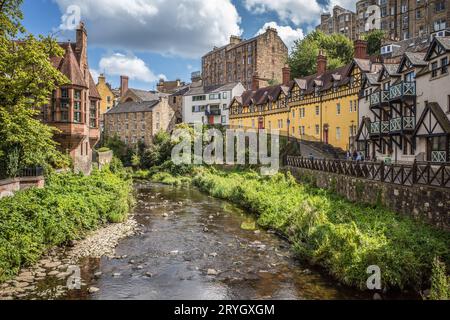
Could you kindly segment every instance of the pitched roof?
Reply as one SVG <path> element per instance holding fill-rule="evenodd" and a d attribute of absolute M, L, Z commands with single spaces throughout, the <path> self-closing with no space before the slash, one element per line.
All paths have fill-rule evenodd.
<path fill-rule="evenodd" d="M 413 135 L 416 136 L 422 124 L 426 117 L 428 112 L 432 112 L 436 119 L 443 129 L 447 134 L 450 134 L 450 121 L 447 116 L 438 103 L 434 102 L 432 102 L 427 105 L 421 117 L 417 123 L 416 129 Z"/>
<path fill-rule="evenodd" d="M 118 104 L 117 106 L 111 109 L 106 113 L 108 114 L 116 114 L 129 113 L 148 112 L 152 111 L 152 110 L 155 106 L 159 104 L 160 100 L 154 100 L 156 101 L 134 102 L 127 102 Z"/>
<path fill-rule="evenodd" d="M 238 82 L 233 82 L 235 83 L 231 83 L 224 85 L 204 86 L 192 85 L 187 93 L 185 93 L 186 96 L 199 95 L 213 93 L 217 93 L 225 91 L 230 91 L 240 83 Z"/>
<path fill-rule="evenodd" d="M 85 81 L 82 72 L 78 63 L 77 59 L 74 54 L 72 44 L 68 43 L 59 44 L 65 49 L 65 53 L 63 57 L 51 57 L 51 62 L 53 66 L 66 76 L 71 82 L 74 85 L 87 88 L 88 86 Z"/>
<path fill-rule="evenodd" d="M 411 63 L 412 64 L 415 66 L 423 66 L 427 65 L 427 62 L 425 61 L 424 60 L 426 53 L 424 52 L 406 52 L 405 55 Z"/>
<path fill-rule="evenodd" d="M 89 97 L 100 99 L 101 99 L 101 97 L 97 89 L 97 87 L 90 72 L 89 73 Z"/>
<path fill-rule="evenodd" d="M 160 93 L 156 92 L 148 91 L 137 89 L 129 88 L 128 90 L 134 94 L 143 102 L 159 100 L 159 98 L 165 96 L 169 96 L 168 94 Z"/>

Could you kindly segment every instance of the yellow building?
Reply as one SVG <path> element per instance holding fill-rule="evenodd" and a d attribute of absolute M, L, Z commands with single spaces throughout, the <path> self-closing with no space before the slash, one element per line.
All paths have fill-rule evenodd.
<path fill-rule="evenodd" d="M 253 86 L 253 90 L 246 91 L 241 97 L 235 97 L 230 106 L 230 125 L 237 127 L 261 129 L 279 129 L 282 134 L 287 134 L 305 140 L 323 142 L 345 150 L 349 150 L 355 147 L 359 116 L 359 96 L 362 80 L 362 74 L 371 70 L 371 61 L 366 59 L 364 43 L 358 40 L 355 44 L 356 58 L 349 65 L 333 70 L 327 70 L 327 58 L 320 53 L 317 60 L 318 73 L 313 75 L 291 81 L 287 81 L 291 76 L 287 74 L 286 67 L 283 71 L 286 75 L 283 80 L 284 84 L 265 88 L 258 88 L 257 84 Z"/>
<path fill-rule="evenodd" d="M 117 102 L 117 98 L 112 89 L 110 85 L 106 82 L 106 77 L 102 74 L 101 74 L 98 79 L 97 89 L 102 99 L 100 103 L 100 113 L 102 121 L 103 121 L 103 116 L 104 114 L 115 106 Z"/>
<path fill-rule="evenodd" d="M 361 80 L 362 72 L 357 62 L 352 63 L 340 68 L 328 71 L 324 68 L 322 73 L 317 74 L 300 79 L 295 79 L 290 89 L 291 94 L 289 99 L 290 115 L 290 135 L 307 140 L 311 140 L 323 142 L 348 151 L 354 147 L 356 133 L 357 133 L 359 114 L 358 102 L 361 85 Z M 324 59 L 324 57 L 319 57 L 319 59 Z"/>

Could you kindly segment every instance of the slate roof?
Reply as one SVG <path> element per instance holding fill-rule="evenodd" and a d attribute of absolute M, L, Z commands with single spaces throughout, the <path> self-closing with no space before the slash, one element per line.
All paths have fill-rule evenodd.
<path fill-rule="evenodd" d="M 159 98 L 165 96 L 169 96 L 168 94 L 160 93 L 156 92 L 148 91 L 137 89 L 129 88 L 128 90 L 136 95 L 140 100 L 144 102 L 148 101 L 152 101 L 159 100 Z"/>
<path fill-rule="evenodd" d="M 405 55 L 411 63 L 415 66 L 423 66 L 427 65 L 427 63 L 424 59 L 426 55 L 426 53 L 424 52 L 406 52 Z"/>
<path fill-rule="evenodd" d="M 65 53 L 63 57 L 51 57 L 50 60 L 53 66 L 66 76 L 71 82 L 74 85 L 87 88 L 88 86 L 85 81 L 77 59 L 73 51 L 73 44 L 69 43 L 61 43 L 60 45 L 65 49 Z"/>
<path fill-rule="evenodd" d="M 129 113 L 148 112 L 152 111 L 152 110 L 155 106 L 159 104 L 160 100 L 154 100 L 156 101 L 136 102 L 127 102 L 118 104 L 117 106 L 111 109 L 106 113 L 108 114 L 116 114 Z"/>
<path fill-rule="evenodd" d="M 225 85 L 203 86 L 198 86 L 192 85 L 187 93 L 184 94 L 187 96 L 198 95 L 214 93 L 217 93 L 225 91 L 230 91 L 236 86 L 240 83 L 238 82 L 234 83 L 230 83 Z"/>
<path fill-rule="evenodd" d="M 101 101 L 101 97 L 97 89 L 97 87 L 90 72 L 89 73 L 89 97 L 94 98 L 100 99 Z"/>

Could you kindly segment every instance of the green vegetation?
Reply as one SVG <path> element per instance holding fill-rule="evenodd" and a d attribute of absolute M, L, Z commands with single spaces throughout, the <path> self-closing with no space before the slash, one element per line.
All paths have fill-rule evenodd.
<path fill-rule="evenodd" d="M 103 224 L 109 222 L 115 223 L 124 221 L 132 203 L 131 191 L 133 187 L 128 175 L 116 165 L 117 167 L 93 172 L 91 176 L 86 176 L 70 174 L 54 174 L 49 176 L 44 189 L 31 189 L 18 193 L 13 197 L 0 200 L 0 282 L 4 281 L 13 276 L 23 267 L 35 263 L 47 249 L 54 246 L 62 245 L 71 240 L 83 238 L 88 231 L 94 230 Z M 115 169 L 117 174 L 112 173 Z"/>
<path fill-rule="evenodd" d="M 382 44 L 382 42 L 386 36 L 386 35 L 385 31 L 381 30 L 373 30 L 365 35 L 363 39 L 367 41 L 368 45 L 367 52 L 368 50 L 368 55 L 372 56 L 373 55 L 379 55 L 381 50 Z"/>
<path fill-rule="evenodd" d="M 274 229 L 288 236 L 299 256 L 313 264 L 321 266 L 342 283 L 365 290 L 368 276 L 365 270 L 372 265 L 378 265 L 382 271 L 383 288 L 422 288 L 429 285 L 434 257 L 440 257 L 448 264 L 450 260 L 450 235 L 423 224 L 380 208 L 375 208 L 352 203 L 329 192 L 309 186 L 298 184 L 290 174 L 279 174 L 270 178 L 264 178 L 253 172 L 242 173 L 226 173 L 212 169 L 203 171 L 193 177 L 193 184 L 215 197 L 229 200 L 259 215 L 258 223 L 261 227 Z"/>
<path fill-rule="evenodd" d="M 354 52 L 353 42 L 342 34 L 337 34 L 327 35 L 320 31 L 313 31 L 304 38 L 295 42 L 292 52 L 288 60 L 290 66 L 294 77 L 302 77 L 314 74 L 317 72 L 317 57 L 321 49 L 327 57 L 328 69 L 331 70 L 346 65 L 352 61 Z"/>
<path fill-rule="evenodd" d="M 446 266 L 444 263 L 440 262 L 438 258 L 435 258 L 433 265 L 430 296 L 429 299 L 434 300 L 450 300 L 450 278 L 446 274 Z"/>
<path fill-rule="evenodd" d="M 102 147 L 97 150 L 100 154 L 101 153 L 112 151 L 107 147 Z"/>
<path fill-rule="evenodd" d="M 0 176 L 14 176 L 21 168 L 39 165 L 49 169 L 53 167 L 67 167 L 70 163 L 67 157 L 56 150 L 57 144 L 52 137 L 58 130 L 44 124 L 38 119 L 42 108 L 47 105 L 53 91 L 56 87 L 67 83 L 68 79 L 52 66 L 50 57 L 61 57 L 65 52 L 52 37 L 41 37 L 37 38 L 26 33 L 21 23 L 23 17 L 20 8 L 22 1 L 18 0 L 7 0 L 1 2 L 0 11 L 0 147 Z"/>

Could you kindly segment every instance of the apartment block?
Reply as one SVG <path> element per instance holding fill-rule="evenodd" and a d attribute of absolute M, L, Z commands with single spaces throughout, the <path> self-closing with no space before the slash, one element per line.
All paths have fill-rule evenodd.
<path fill-rule="evenodd" d="M 229 44 L 220 48 L 216 48 L 202 57 L 202 73 L 203 85 L 207 87 L 212 86 L 219 86 L 235 82 L 240 82 L 247 88 L 251 87 L 253 76 L 256 75 L 263 81 L 270 82 L 282 82 L 282 76 L 281 70 L 288 58 L 288 49 L 278 34 L 277 30 L 273 28 L 268 28 L 265 33 L 248 40 L 243 40 L 239 37 L 231 36 Z"/>
<path fill-rule="evenodd" d="M 325 13 L 321 15 L 321 24 L 315 29 L 320 30 L 326 34 L 340 33 L 346 36 L 351 39 L 356 40 L 357 38 L 357 15 L 353 12 L 349 10 L 343 8 L 339 6 L 335 6 L 333 9 L 333 13 Z"/>

